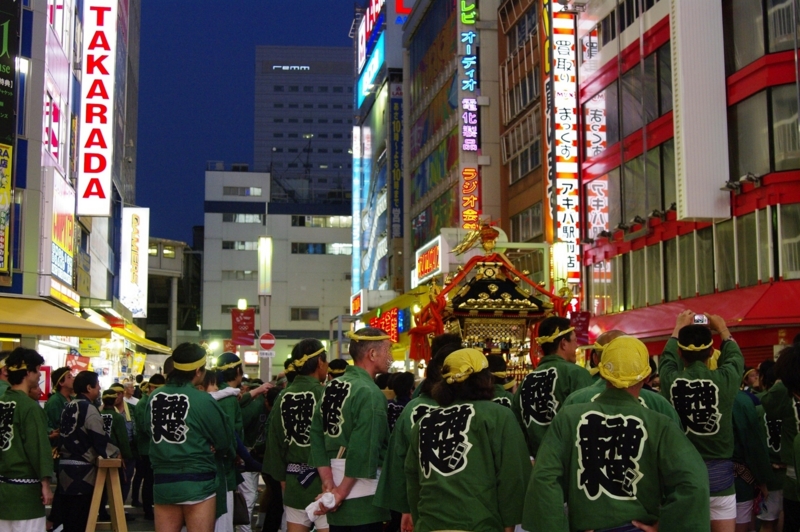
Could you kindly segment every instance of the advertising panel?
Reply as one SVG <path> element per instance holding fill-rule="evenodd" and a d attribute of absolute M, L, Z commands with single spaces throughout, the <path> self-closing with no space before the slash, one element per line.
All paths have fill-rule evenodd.
<path fill-rule="evenodd" d="M 361 237 L 361 217 L 362 201 L 361 197 L 362 149 L 361 127 L 354 125 L 352 135 L 352 150 L 353 154 L 352 171 L 352 233 L 353 251 L 351 257 L 351 290 L 356 291 L 361 288 L 361 252 L 359 244 Z"/>
<path fill-rule="evenodd" d="M 458 191 L 459 205 L 459 220 L 458 227 L 469 230 L 477 230 L 480 222 L 481 206 L 481 188 L 480 169 L 477 162 L 480 149 L 478 97 L 480 93 L 479 87 L 480 71 L 478 61 L 479 36 L 476 24 L 478 17 L 476 0 L 463 0 L 460 4 L 459 31 L 459 66 L 458 70 L 460 110 L 461 114 L 459 133 L 460 165 L 460 175 Z"/>
<path fill-rule="evenodd" d="M 75 243 L 75 216 L 74 212 L 75 198 L 75 190 L 56 172 L 53 176 L 54 185 L 53 190 L 52 244 L 51 249 L 51 274 L 58 279 L 69 286 L 73 286 L 73 278 Z"/>
<path fill-rule="evenodd" d="M 149 208 L 131 208 L 125 207 L 122 214 L 121 237 L 119 291 L 120 302 L 131 311 L 134 318 L 142 318 L 147 317 L 148 268 L 149 236 Z"/>
<path fill-rule="evenodd" d="M 357 107 L 360 108 L 369 94 L 373 92 L 375 82 L 384 63 L 385 55 L 385 34 L 381 33 L 373 51 L 368 60 L 357 83 Z"/>
<path fill-rule="evenodd" d="M 388 334 L 393 343 L 398 343 L 400 330 L 399 323 L 399 308 L 393 308 L 380 314 L 380 316 L 370 319 L 369 326 L 382 330 Z"/>
<path fill-rule="evenodd" d="M 255 339 L 255 309 L 249 308 L 244 310 L 234 309 L 231 310 L 232 322 L 232 338 L 231 340 L 234 345 L 243 345 L 250 346 L 254 345 Z"/>
<path fill-rule="evenodd" d="M 449 271 L 448 267 L 447 258 L 448 251 L 446 242 L 441 235 L 439 236 L 416 251 L 415 258 L 416 267 L 415 272 L 417 286 L 436 276 Z"/>
<path fill-rule="evenodd" d="M 83 27 L 84 31 L 81 94 L 80 133 L 79 137 L 78 194 L 77 213 L 82 216 L 110 216 L 114 136 L 115 67 L 117 40 L 117 0 L 85 0 L 83 7 Z"/>
<path fill-rule="evenodd" d="M 403 184 L 402 180 L 403 170 L 403 128 L 402 124 L 403 112 L 403 93 L 402 84 L 394 82 L 391 86 L 390 113 L 391 119 L 390 142 L 391 147 L 390 192 L 391 238 L 403 238 Z"/>
<path fill-rule="evenodd" d="M 10 251 L 11 247 L 10 238 L 10 217 L 12 205 L 12 155 L 13 153 L 11 145 L 0 144 L 0 272 L 10 272 L 11 267 L 10 260 Z"/>
<path fill-rule="evenodd" d="M 354 316 L 358 316 L 367 311 L 368 310 L 366 302 L 366 292 L 362 289 L 355 294 L 351 296 L 350 301 L 350 315 Z"/>
<path fill-rule="evenodd" d="M 437 77 L 444 72 L 448 72 L 453 60 L 457 53 L 456 36 L 457 29 L 456 24 L 459 14 L 458 3 L 450 0 L 434 0 L 428 10 L 429 15 L 424 17 L 416 31 L 409 47 L 409 52 L 411 68 L 410 87 L 412 107 L 411 112 L 415 117 L 419 105 L 426 105 L 427 100 L 423 97 L 430 88 L 435 85 Z"/>

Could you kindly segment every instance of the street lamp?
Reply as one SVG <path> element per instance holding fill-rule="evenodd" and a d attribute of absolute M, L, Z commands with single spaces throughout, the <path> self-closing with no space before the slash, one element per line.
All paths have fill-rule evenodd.
<path fill-rule="evenodd" d="M 248 308 L 248 304 L 247 299 L 243 298 L 239 298 L 237 304 L 237 308 L 240 310 L 245 310 Z"/>

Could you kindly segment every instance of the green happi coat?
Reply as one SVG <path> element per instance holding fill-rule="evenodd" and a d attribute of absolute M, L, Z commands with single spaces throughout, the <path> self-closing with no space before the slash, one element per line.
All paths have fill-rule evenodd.
<path fill-rule="evenodd" d="M 242 418 L 244 436 L 243 443 L 248 449 L 252 449 L 256 444 L 264 432 L 264 422 L 267 413 L 264 396 L 260 396 L 250 400 L 246 404 L 242 401 L 240 401 L 241 414 Z"/>
<path fill-rule="evenodd" d="M 507 408 L 490 401 L 459 402 L 446 407 L 434 409 L 416 423 L 411 430 L 409 450 L 405 461 L 408 500 L 414 522 L 414 532 L 427 532 L 441 530 L 460 530 L 478 532 L 495 532 L 507 527 L 513 527 L 521 522 L 524 503 L 524 494 L 531 468 L 527 445 L 514 415 Z"/>
<path fill-rule="evenodd" d="M 422 393 L 416 398 L 411 400 L 400 415 L 391 434 L 385 458 L 383 464 L 382 471 L 374 501 L 375 505 L 401 513 L 411 513 L 407 495 L 407 485 L 405 471 L 405 461 L 409 446 L 411 429 L 419 420 L 433 408 L 438 408 L 438 404 L 427 394 Z"/>
<path fill-rule="evenodd" d="M 640 392 L 639 401 L 647 408 L 665 415 L 671 419 L 681 428 L 680 418 L 677 413 L 670 403 L 659 394 L 648 390 L 642 389 Z M 607 387 L 607 382 L 602 378 L 590 386 L 574 392 L 566 399 L 563 406 L 585 403 L 594 401 Z"/>
<path fill-rule="evenodd" d="M 780 420 L 769 419 L 764 410 L 763 404 L 758 404 L 756 408 L 757 415 L 762 438 L 768 450 L 771 464 L 782 464 L 780 453 L 781 437 Z M 767 481 L 767 487 L 769 491 L 783 490 L 785 472 L 785 468 L 772 468 L 772 474 Z M 763 392 L 757 395 L 759 399 L 767 392 Z"/>
<path fill-rule="evenodd" d="M 0 379 L 0 396 L 1 398 L 5 393 L 10 387 L 10 383 L 6 380 Z"/>
<path fill-rule="evenodd" d="M 264 457 L 263 471 L 276 480 L 286 482 L 284 494 L 284 504 L 290 508 L 303 509 L 315 499 L 322 491 L 320 477 L 315 478 L 309 486 L 303 487 L 298 480 L 298 475 L 285 472 L 289 464 L 308 464 L 311 450 L 310 429 L 314 411 L 323 394 L 324 387 L 314 376 L 298 375 L 275 402 L 271 415 L 275 416 L 269 428 L 267 436 L 267 452 Z"/>
<path fill-rule="evenodd" d="M 643 407 L 637 399 L 625 390 L 609 388 L 592 402 L 563 407 L 552 423 L 537 455 L 527 492 L 524 518 L 522 524 L 524 530 L 556 532 L 605 529 L 625 525 L 635 520 L 650 524 L 658 521 L 660 532 L 707 532 L 709 527 L 708 480 L 705 466 L 700 456 L 678 426 L 663 415 Z M 565 502 L 575 510 L 566 515 L 561 509 Z"/>
<path fill-rule="evenodd" d="M 10 521 L 36 519 L 45 516 L 45 508 L 41 501 L 42 479 L 49 479 L 53 473 L 54 466 L 48 432 L 46 416 L 37 402 L 31 399 L 23 391 L 8 389 L 0 399 L 0 476 L 12 479 L 24 479 L 32 482 L 20 485 L 0 482 L 0 520 Z"/>
<path fill-rule="evenodd" d="M 771 481 L 772 469 L 762 426 L 759 422 L 755 404 L 748 393 L 740 391 L 735 398 L 732 413 L 734 432 L 734 446 L 733 461 L 740 464 L 744 464 L 752 473 L 757 484 L 766 484 Z M 757 494 L 756 487 L 737 476 L 735 480 L 736 502 L 752 501 Z"/>
<path fill-rule="evenodd" d="M 237 396 L 230 396 L 217 401 L 218 404 L 228 418 L 233 428 L 236 435 L 240 440 L 244 441 L 244 434 L 241 408 Z M 236 456 L 236 452 L 232 456 L 228 456 L 224 462 L 227 491 L 234 491 L 242 479 L 235 468 Z M 223 382 L 219 384 L 220 391 L 230 387 L 227 383 Z"/>
<path fill-rule="evenodd" d="M 494 396 L 493 401 L 497 403 L 510 408 L 513 403 L 514 395 L 506 390 L 503 386 L 499 384 L 494 384 Z"/>
<path fill-rule="evenodd" d="M 176 504 L 192 501 L 200 501 L 216 493 L 218 510 L 221 496 L 223 508 L 225 504 L 225 477 L 218 475 L 218 460 L 214 457 L 236 457 L 235 439 L 225 414 L 217 403 L 208 393 L 197 390 L 190 382 L 178 384 L 170 383 L 152 393 L 149 398 L 146 416 L 148 424 L 152 422 L 155 432 L 151 435 L 150 448 L 150 458 L 156 481 L 154 488 L 154 504 Z M 184 411 L 178 408 L 177 424 L 163 424 L 159 422 L 164 408 L 173 408 L 173 404 L 189 405 Z M 200 480 L 188 476 L 186 481 L 181 476 L 204 474 L 211 478 Z M 159 475 L 174 475 L 170 482 L 158 482 Z"/>
<path fill-rule="evenodd" d="M 568 361 L 556 354 L 552 354 L 542 358 L 536 370 L 525 377 L 515 393 L 512 408 L 526 435 L 530 455 L 535 456 L 539 446 L 553 418 L 569 395 L 575 391 L 591 385 L 593 381 L 590 373 L 584 368 Z"/>
<path fill-rule="evenodd" d="M 389 436 L 386 397 L 363 368 L 349 365 L 342 376 L 329 382 L 321 400 L 317 405 L 311 427 L 311 452 L 308 464 L 313 467 L 330 466 L 330 460 L 336 458 L 341 446 L 346 448 L 345 477 L 375 480 L 385 455 Z M 349 526 L 387 521 L 390 516 L 388 511 L 373 505 L 374 495 L 344 500 L 337 511 L 326 514 L 330 525 Z M 270 423 L 279 423 L 277 418 Z"/>
<path fill-rule="evenodd" d="M 661 393 L 669 400 L 678 413 L 685 432 L 704 460 L 730 460 L 733 454 L 734 446 L 732 415 L 733 403 L 738 392 L 743 373 L 744 361 L 741 351 L 734 340 L 723 341 L 717 369 L 710 370 L 703 361 L 696 361 L 685 367 L 678 353 L 677 339 L 673 337 L 668 340 L 660 360 Z M 734 494 L 735 490 L 733 486 L 710 495 L 714 496 L 724 496 Z"/>
<path fill-rule="evenodd" d="M 134 410 L 133 414 L 135 431 L 135 438 L 137 453 L 141 456 L 149 456 L 150 436 L 149 438 L 150 430 L 148 423 L 147 415 L 149 399 L 152 394 L 148 393 L 142 395 Z"/>
<path fill-rule="evenodd" d="M 129 441 L 124 417 L 116 411 L 115 407 L 104 407 L 100 412 L 104 422 L 104 428 L 106 428 L 106 434 L 110 437 L 111 443 L 120 449 L 120 454 L 122 459 L 129 459 L 133 457 Z M 106 423 L 110 417 L 110 427 Z"/>
<path fill-rule="evenodd" d="M 793 449 L 794 442 L 800 428 L 800 400 L 792 396 L 782 382 L 778 381 L 760 398 L 768 419 L 781 420 L 780 460 L 790 468 L 794 462 Z M 795 501 L 800 500 L 796 479 L 784 474 L 783 494 L 785 498 Z"/>
<path fill-rule="evenodd" d="M 61 416 L 65 406 L 71 401 L 58 392 L 55 392 L 49 397 L 44 406 L 44 411 L 46 415 L 48 429 L 51 431 L 56 430 L 60 428 Z"/>

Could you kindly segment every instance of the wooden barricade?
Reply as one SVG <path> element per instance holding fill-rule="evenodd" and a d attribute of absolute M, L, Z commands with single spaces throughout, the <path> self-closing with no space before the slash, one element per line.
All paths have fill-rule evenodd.
<path fill-rule="evenodd" d="M 93 532 L 97 530 L 112 530 L 116 532 L 128 532 L 124 511 L 124 503 L 122 496 L 119 469 L 122 465 L 122 460 L 118 458 L 107 459 L 98 457 L 97 461 L 98 471 L 87 524 L 85 532 Z M 104 488 L 106 489 L 111 523 L 97 523 L 102 494 Z"/>

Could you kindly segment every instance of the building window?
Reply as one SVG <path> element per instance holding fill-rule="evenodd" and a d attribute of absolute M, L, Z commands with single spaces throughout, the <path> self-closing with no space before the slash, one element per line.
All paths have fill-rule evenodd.
<path fill-rule="evenodd" d="M 284 119 L 282 118 L 274 118 L 273 121 L 275 123 L 283 123 L 284 121 Z"/>
<path fill-rule="evenodd" d="M 616 80 L 585 103 L 583 107 L 584 119 L 587 125 L 586 146 L 586 158 L 598 155 L 619 141 L 619 115 L 617 82 Z"/>
<path fill-rule="evenodd" d="M 758 273 L 759 249 L 757 241 L 756 212 L 755 212 L 736 218 L 736 235 L 738 274 L 738 287 L 745 287 L 758 285 L 759 277 Z"/>
<path fill-rule="evenodd" d="M 174 246 L 165 245 L 162 249 L 162 256 L 165 258 L 175 258 L 176 253 L 175 248 Z"/>
<path fill-rule="evenodd" d="M 329 122 L 328 119 L 318 119 L 318 123 L 323 123 L 327 124 Z"/>
<path fill-rule="evenodd" d="M 273 87 L 274 92 L 284 92 L 284 86 L 276 85 Z"/>
<path fill-rule="evenodd" d="M 296 133 L 290 133 L 286 136 L 289 138 L 298 138 L 298 134 Z"/>
<path fill-rule="evenodd" d="M 781 230 L 780 241 L 782 260 L 781 268 L 782 268 L 781 274 L 784 279 L 800 279 L 800 204 L 779 204 Z"/>
<path fill-rule="evenodd" d="M 328 138 L 328 134 L 326 133 L 321 133 L 317 135 L 317 137 L 322 138 Z"/>
<path fill-rule="evenodd" d="M 274 103 L 273 106 L 275 108 L 283 108 L 284 106 L 284 104 L 282 103 Z"/>
<path fill-rule="evenodd" d="M 343 138 L 343 134 L 338 133 L 334 133 L 332 136 L 332 138 L 336 139 L 340 139 Z"/>
<path fill-rule="evenodd" d="M 273 137 L 276 138 L 283 138 L 284 136 L 284 134 L 282 133 L 273 133 Z"/>
<path fill-rule="evenodd" d="M 263 224 L 265 219 L 265 214 L 237 213 L 223 213 L 223 222 L 236 223 L 242 223 Z"/>
<path fill-rule="evenodd" d="M 304 86 L 303 88 L 303 92 L 313 92 L 313 86 Z"/>
<path fill-rule="evenodd" d="M 675 301 L 679 299 L 680 289 L 678 282 L 678 269 L 679 265 L 677 249 L 678 245 L 677 237 L 663 242 L 664 258 L 664 265 L 663 269 L 665 273 L 665 301 Z"/>
<path fill-rule="evenodd" d="M 526 242 L 542 235 L 543 233 L 542 208 L 542 202 L 539 202 L 510 218 L 511 234 L 511 240 L 514 242 Z"/>
<path fill-rule="evenodd" d="M 323 93 L 327 93 L 329 89 L 328 86 L 321 86 L 317 88 L 319 93 L 320 92 Z"/>
<path fill-rule="evenodd" d="M 231 313 L 232 310 L 237 309 L 238 309 L 238 305 L 221 305 L 220 310 L 221 314 L 227 314 Z M 259 307 L 257 306 L 250 306 L 249 309 L 254 309 L 255 313 L 259 315 Z"/>
<path fill-rule="evenodd" d="M 767 108 L 767 91 L 761 91 L 755 95 L 740 102 L 728 109 L 728 127 L 730 148 L 729 152 L 731 179 L 736 180 L 748 173 L 752 173 L 758 176 L 762 176 L 770 171 L 769 138 L 769 114 Z"/>
<path fill-rule="evenodd" d="M 717 267 L 717 289 L 720 291 L 730 290 L 735 288 L 736 281 L 735 276 L 736 262 L 734 238 L 734 227 L 733 220 L 727 220 L 727 221 L 716 224 L 716 259 L 715 263 Z"/>
<path fill-rule="evenodd" d="M 222 280 L 233 280 L 254 281 L 258 279 L 258 272 L 251 270 L 222 270 Z"/>
<path fill-rule="evenodd" d="M 244 187 L 224 186 L 223 189 L 223 196 L 241 196 L 260 197 L 262 194 L 262 187 Z"/>
<path fill-rule="evenodd" d="M 700 295 L 706 295 L 714 292 L 714 239 L 712 226 L 696 231 L 696 247 L 698 260 L 697 275 L 697 293 Z"/>
<path fill-rule="evenodd" d="M 680 290 L 680 296 L 684 298 L 694 297 L 697 291 L 696 284 L 696 268 L 694 232 L 677 237 L 679 260 Z M 703 264 L 708 264 L 704 260 Z M 712 267 L 712 276 L 713 274 L 713 265 Z"/>
<path fill-rule="evenodd" d="M 290 118 L 289 120 L 288 118 L 288 123 L 299 123 L 299 119 L 297 118 Z"/>
<path fill-rule="evenodd" d="M 527 11 L 519 17 L 518 21 L 512 26 L 507 35 L 507 43 L 508 55 L 515 53 L 517 49 L 525 44 L 531 36 L 535 35 L 537 30 L 537 21 L 536 8 L 537 4 L 533 3 Z"/>
<path fill-rule="evenodd" d="M 158 246 L 149 246 L 148 253 L 149 256 L 157 256 L 158 254 Z"/>
<path fill-rule="evenodd" d="M 256 251 L 258 248 L 258 241 L 222 241 L 222 250 L 241 250 Z"/>
<path fill-rule="evenodd" d="M 297 227 L 316 227 L 339 228 L 348 228 L 352 227 L 352 216 L 303 216 L 293 215 L 291 218 L 291 225 Z"/>
<path fill-rule="evenodd" d="M 299 243 L 293 242 L 291 245 L 291 254 L 308 254 L 321 255 L 325 254 L 330 255 L 352 255 L 352 244 L 342 243 Z"/>
<path fill-rule="evenodd" d="M 299 92 L 299 86 L 289 86 L 289 92 Z"/>
<path fill-rule="evenodd" d="M 318 104 L 318 106 L 317 107 L 321 109 L 327 109 L 329 108 L 328 104 Z M 333 108 L 340 108 L 341 110 L 342 106 L 340 105 L 333 104 Z"/>
<path fill-rule="evenodd" d="M 296 109 L 299 108 L 299 104 L 295 103 L 290 103 L 289 105 L 288 103 L 288 108 Z"/>
<path fill-rule="evenodd" d="M 294 307 L 290 309 L 290 317 L 291 321 L 319 321 L 319 308 L 303 307 Z"/>
<path fill-rule="evenodd" d="M 728 0 L 722 2 L 723 10 L 723 24 L 726 40 L 725 52 L 726 58 L 726 68 L 728 75 L 741 69 L 764 55 L 763 6 L 763 0 Z M 787 5 L 792 3 L 786 1 Z"/>
<path fill-rule="evenodd" d="M 774 142 L 775 170 L 780 171 L 800 168 L 800 136 L 798 132 L 798 104 L 795 83 L 771 88 L 772 112 L 772 127 Z"/>
<path fill-rule="evenodd" d="M 343 93 L 343 89 L 345 89 L 341 86 L 337 86 L 333 87 L 333 92 L 336 93 Z"/>

